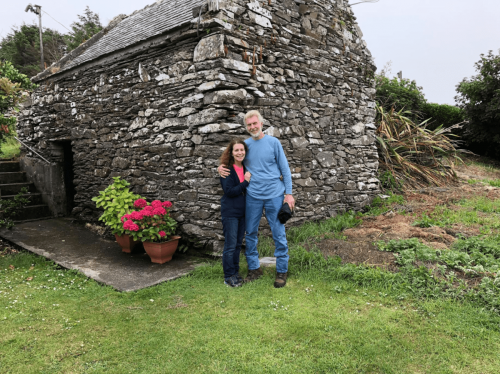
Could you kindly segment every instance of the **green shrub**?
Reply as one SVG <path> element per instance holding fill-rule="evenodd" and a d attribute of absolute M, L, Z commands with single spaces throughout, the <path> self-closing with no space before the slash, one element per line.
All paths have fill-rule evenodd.
<path fill-rule="evenodd" d="M 383 107 L 387 112 L 394 108 L 396 112 L 407 111 L 411 113 L 411 119 L 414 120 L 418 119 L 426 100 L 422 91 L 422 87 L 417 86 L 416 82 L 408 79 L 400 79 L 396 78 L 390 79 L 384 76 L 376 76 L 376 99 L 379 105 Z"/>
<path fill-rule="evenodd" d="M 14 226 L 14 220 L 20 212 L 29 202 L 29 198 L 22 197 L 29 192 L 27 188 L 22 188 L 20 192 L 12 199 L 0 199 L 0 227 L 10 228 Z"/>
<path fill-rule="evenodd" d="M 479 154 L 493 157 L 500 158 L 500 133 L 498 125 L 500 121 L 500 54 L 495 56 L 491 50 L 487 55 L 482 54 L 480 60 L 474 65 L 478 74 L 469 79 L 464 79 L 457 87 L 458 94 L 456 100 L 459 106 L 463 109 L 465 116 L 469 122 L 464 128 L 463 137 L 468 147 L 473 151 Z"/>
<path fill-rule="evenodd" d="M 450 105 L 445 104 L 425 103 L 422 109 L 422 115 L 424 119 L 430 119 L 429 124 L 426 128 L 433 130 L 439 127 L 439 126 L 443 126 L 443 128 L 447 128 L 453 125 L 463 122 L 465 119 L 464 113 L 462 109 L 458 107 Z"/>
<path fill-rule="evenodd" d="M 124 215 L 130 212 L 133 208 L 134 201 L 143 197 L 129 191 L 130 183 L 118 177 L 113 177 L 114 183 L 107 187 L 104 191 L 100 191 L 99 196 L 92 198 L 95 203 L 97 208 L 103 208 L 104 212 L 99 219 L 101 221 L 105 223 L 105 225 L 111 228 L 113 234 L 123 235 L 125 232 L 121 218 Z"/>

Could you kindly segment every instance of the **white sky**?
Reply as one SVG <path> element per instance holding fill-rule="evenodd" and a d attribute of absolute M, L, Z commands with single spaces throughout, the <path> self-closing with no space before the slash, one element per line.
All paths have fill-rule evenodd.
<path fill-rule="evenodd" d="M 428 101 L 444 104 L 454 104 L 455 87 L 463 78 L 475 75 L 474 65 L 480 58 L 480 54 L 493 50 L 496 55 L 500 47 L 500 0 L 381 0 L 377 3 L 356 4 L 353 9 L 370 50 L 380 71 L 388 61 L 392 61 L 392 74 L 403 71 L 403 77 L 413 79 L 421 86 Z M 360 0 L 350 0 L 351 5 Z"/>
<path fill-rule="evenodd" d="M 404 77 L 414 79 L 422 86 L 427 99 L 432 102 L 454 104 L 455 86 L 464 78 L 475 74 L 474 63 L 479 60 L 480 54 L 493 50 L 496 54 L 500 48 L 500 0 L 381 0 L 377 3 L 355 5 L 353 9 L 379 70 L 389 61 L 393 61 L 392 68 L 393 75 L 402 70 Z M 38 21 L 37 15 L 23 12 L 29 1 L 33 1 L 58 21 L 67 27 L 77 19 L 76 14 L 81 14 L 87 5 L 101 17 L 104 26 L 118 14 L 130 14 L 155 0 L 123 0 L 119 1 L 91 0 L 81 1 L 59 0 L 30 0 L 23 2 L 1 0 L 0 23 L 0 37 L 5 36 L 13 26 Z M 47 15 L 43 14 L 43 25 L 66 33 L 67 30 Z M 361 0 L 350 0 L 354 3 Z"/>

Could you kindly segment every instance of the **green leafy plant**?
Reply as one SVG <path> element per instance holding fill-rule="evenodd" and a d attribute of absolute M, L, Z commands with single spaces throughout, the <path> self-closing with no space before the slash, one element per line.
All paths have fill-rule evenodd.
<path fill-rule="evenodd" d="M 23 196 L 28 193 L 28 188 L 22 188 L 20 192 L 12 199 L 0 199 L 0 227 L 11 228 L 14 226 L 14 220 L 21 210 L 30 202 L 29 198 Z"/>
<path fill-rule="evenodd" d="M 450 250 L 435 250 L 422 243 L 416 238 L 401 240 L 392 240 L 388 242 L 378 242 L 377 245 L 380 250 L 392 252 L 396 253 L 396 262 L 402 266 L 414 265 L 415 261 L 433 262 L 446 265 L 447 267 L 456 269 L 468 274 L 472 275 L 498 272 L 500 268 L 500 241 L 493 239 L 486 239 L 482 237 L 472 237 L 467 239 L 461 239 L 456 242 Z"/>
<path fill-rule="evenodd" d="M 434 226 L 442 226 L 442 224 L 435 219 L 430 217 L 426 214 L 423 214 L 419 220 L 414 221 L 413 225 L 419 227 L 424 228 L 428 228 Z"/>
<path fill-rule="evenodd" d="M 381 198 L 380 196 L 376 196 L 369 207 L 366 209 L 365 215 L 375 216 L 383 214 L 389 211 L 394 204 L 404 204 L 405 202 L 404 196 L 402 195 L 393 194 L 392 192 L 389 192 L 387 198 Z"/>
<path fill-rule="evenodd" d="M 129 190 L 130 183 L 118 177 L 113 177 L 114 182 L 103 191 L 100 191 L 99 196 L 92 198 L 95 203 L 97 208 L 103 208 L 104 212 L 99 219 L 101 221 L 107 226 L 111 228 L 113 234 L 123 235 L 125 231 L 121 219 L 122 216 L 130 212 L 134 209 L 134 201 L 142 197 Z"/>
<path fill-rule="evenodd" d="M 8 61 L 0 61 L 0 142 L 4 142 L 7 139 L 11 138 L 15 132 L 16 118 L 10 114 L 11 111 L 18 111 L 18 104 L 25 90 L 29 90 L 35 87 L 26 75 L 22 74 Z"/>
<path fill-rule="evenodd" d="M 396 179 L 391 173 L 389 170 L 381 171 L 381 169 L 378 177 L 380 181 L 382 187 L 387 190 L 394 191 L 402 191 L 404 181 L 400 180 L 396 180 Z"/>

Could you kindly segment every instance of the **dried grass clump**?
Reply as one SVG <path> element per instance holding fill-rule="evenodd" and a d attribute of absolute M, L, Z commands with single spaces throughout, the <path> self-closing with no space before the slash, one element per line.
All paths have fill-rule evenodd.
<path fill-rule="evenodd" d="M 377 106 L 378 127 L 376 132 L 378 149 L 380 161 L 380 166 L 383 172 L 389 172 L 403 189 L 418 188 L 431 185 L 438 186 L 445 185 L 456 180 L 455 164 L 462 161 L 458 155 L 453 142 L 446 134 L 450 130 L 439 127 L 433 131 L 426 128 L 428 120 L 416 124 L 404 115 L 412 113 L 402 110 L 398 112 L 393 109 L 387 111 L 381 106 Z"/>

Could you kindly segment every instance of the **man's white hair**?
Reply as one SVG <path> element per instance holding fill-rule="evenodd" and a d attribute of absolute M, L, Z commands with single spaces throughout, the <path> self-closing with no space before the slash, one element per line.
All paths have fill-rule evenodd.
<path fill-rule="evenodd" d="M 251 118 L 257 115 L 259 122 L 263 123 L 264 121 L 263 117 L 262 116 L 259 111 L 255 110 L 250 110 L 252 111 L 247 112 L 244 117 L 244 124 L 247 125 L 247 119 Z"/>

